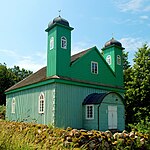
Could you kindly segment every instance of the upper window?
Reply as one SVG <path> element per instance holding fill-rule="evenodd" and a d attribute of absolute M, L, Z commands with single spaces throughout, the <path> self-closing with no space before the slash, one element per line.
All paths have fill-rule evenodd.
<path fill-rule="evenodd" d="M 16 102 L 14 97 L 12 100 L 12 107 L 11 112 L 14 113 L 15 113 L 15 108 Z"/>
<path fill-rule="evenodd" d="M 50 40 L 50 49 L 51 51 L 54 47 L 54 37 L 51 37 Z"/>
<path fill-rule="evenodd" d="M 39 113 L 44 113 L 45 105 L 45 98 L 44 93 L 41 93 L 39 97 Z"/>
<path fill-rule="evenodd" d="M 120 65 L 121 65 L 121 59 L 120 55 L 117 55 L 117 64 Z"/>
<path fill-rule="evenodd" d="M 111 56 L 109 54 L 106 58 L 107 63 L 110 65 L 111 65 Z"/>
<path fill-rule="evenodd" d="M 64 37 L 61 37 L 61 48 L 66 49 L 67 49 L 67 41 L 66 37 L 62 36 Z"/>
<path fill-rule="evenodd" d="M 91 72 L 94 74 L 98 74 L 98 63 L 96 62 L 91 62 Z"/>
<path fill-rule="evenodd" d="M 94 119 L 94 105 L 86 105 L 86 119 Z"/>

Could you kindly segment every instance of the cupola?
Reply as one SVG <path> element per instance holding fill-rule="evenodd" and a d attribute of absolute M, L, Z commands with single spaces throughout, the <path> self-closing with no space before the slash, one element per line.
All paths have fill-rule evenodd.
<path fill-rule="evenodd" d="M 113 38 L 112 39 L 106 42 L 104 46 L 104 48 L 108 47 L 112 45 L 113 45 L 117 46 L 122 47 L 122 44 L 118 41 Z"/>
<path fill-rule="evenodd" d="M 48 27 L 45 31 L 47 31 L 48 32 L 51 28 L 57 24 L 59 24 L 69 28 L 74 29 L 69 26 L 69 23 L 66 19 L 62 18 L 59 14 L 59 16 L 53 19 L 54 20 L 49 22 Z"/>

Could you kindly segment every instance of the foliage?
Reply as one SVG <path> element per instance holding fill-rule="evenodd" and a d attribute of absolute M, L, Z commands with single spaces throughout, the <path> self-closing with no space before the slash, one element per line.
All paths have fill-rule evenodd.
<path fill-rule="evenodd" d="M 69 127 L 65 130 L 66 129 L 55 128 L 53 127 L 49 128 L 48 126 L 39 124 L 25 123 L 12 122 L 0 121 L 0 149 L 3 150 L 35 150 L 33 149 L 40 150 L 44 149 L 48 150 L 53 149 L 62 150 L 86 150 L 91 149 L 89 150 L 104 149 L 110 149 L 114 150 L 118 149 L 141 149 L 148 150 L 150 145 L 150 141 L 148 141 L 149 135 L 145 133 L 141 133 L 134 131 L 133 133 L 133 131 L 129 133 L 125 131 L 118 133 L 112 134 L 110 131 L 102 132 L 94 130 L 89 131 L 85 130 L 80 130 L 69 128 Z"/>
<path fill-rule="evenodd" d="M 6 107 L 4 105 L 0 105 L 0 120 L 3 119 L 5 119 Z"/>
<path fill-rule="evenodd" d="M 10 69 L 13 74 L 14 74 L 14 78 L 13 79 L 15 82 L 16 83 L 22 80 L 27 77 L 31 74 L 33 73 L 33 72 L 29 70 L 25 70 L 23 67 L 21 70 L 19 66 L 13 66 L 15 67 Z"/>
<path fill-rule="evenodd" d="M 9 69 L 8 71 L 6 64 L 0 64 L 0 104 L 4 104 L 5 94 L 4 96 L 4 91 L 14 84 L 15 83 L 13 79 L 14 75 L 13 74 Z"/>
<path fill-rule="evenodd" d="M 133 126 L 133 124 L 129 124 L 129 125 L 132 129 L 132 130 L 145 134 L 149 134 L 149 140 L 150 138 L 150 121 L 149 123 L 148 118 L 147 116 L 145 120 L 141 120 L 139 123 L 135 123 Z"/>
<path fill-rule="evenodd" d="M 14 66 L 14 68 L 7 68 L 6 64 L 5 63 L 3 64 L 0 63 L 0 104 L 5 104 L 5 100 L 6 102 L 5 97 L 6 99 L 4 92 L 7 89 L 16 83 L 20 81 L 31 74 L 32 74 L 32 72 L 24 69 L 20 69 L 18 66 Z"/>
<path fill-rule="evenodd" d="M 149 121 L 150 119 L 150 100 L 149 102 L 150 94 L 150 49 L 147 44 L 145 44 L 140 48 L 139 48 L 135 55 L 134 62 L 133 66 L 126 69 L 125 72 L 125 84 L 126 92 L 125 96 L 126 104 L 126 110 L 127 114 L 126 119 L 127 123 L 137 123 L 141 120 L 145 120 L 145 119 L 147 116 Z"/>
<path fill-rule="evenodd" d="M 124 71 L 131 67 L 130 62 L 128 60 L 128 56 L 129 52 L 127 52 L 123 51 L 123 69 Z"/>

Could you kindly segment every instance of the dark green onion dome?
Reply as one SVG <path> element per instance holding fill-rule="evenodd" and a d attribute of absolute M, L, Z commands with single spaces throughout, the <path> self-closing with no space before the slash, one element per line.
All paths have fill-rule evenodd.
<path fill-rule="evenodd" d="M 106 42 L 104 48 L 105 46 L 105 48 L 109 46 L 114 45 L 121 47 L 122 47 L 122 44 L 118 41 L 113 38 L 112 39 Z"/>
<path fill-rule="evenodd" d="M 53 21 L 48 24 L 48 28 L 52 26 L 57 23 L 60 24 L 65 25 L 63 26 L 68 26 L 69 28 L 69 22 L 61 17 L 62 16 L 59 16 L 55 18 L 54 17 Z"/>

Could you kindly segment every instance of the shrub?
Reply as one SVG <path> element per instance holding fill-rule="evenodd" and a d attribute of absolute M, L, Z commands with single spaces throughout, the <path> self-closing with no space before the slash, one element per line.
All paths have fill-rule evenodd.
<path fill-rule="evenodd" d="M 0 119 L 4 119 L 3 120 L 5 119 L 6 107 L 4 105 L 0 105 Z"/>
<path fill-rule="evenodd" d="M 129 125 L 132 129 L 132 130 L 146 134 L 150 134 L 150 122 L 147 117 L 145 120 L 141 120 L 139 123 L 135 124 L 129 124 Z"/>

